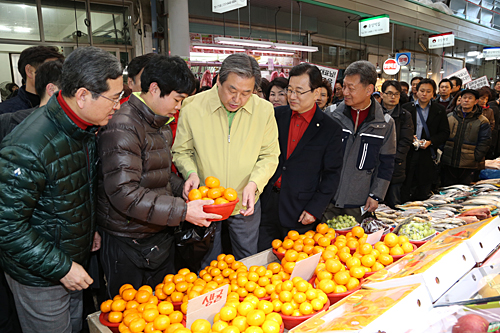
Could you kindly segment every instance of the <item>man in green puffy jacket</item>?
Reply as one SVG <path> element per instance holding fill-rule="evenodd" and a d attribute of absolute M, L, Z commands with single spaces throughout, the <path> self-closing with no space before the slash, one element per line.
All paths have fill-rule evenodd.
<path fill-rule="evenodd" d="M 87 288 L 93 281 L 85 270 L 90 251 L 99 248 L 98 236 L 94 241 L 96 206 L 96 173 L 97 155 L 95 143 L 95 134 L 99 126 L 106 125 L 119 105 L 123 85 L 121 65 L 118 60 L 103 50 L 93 47 L 74 50 L 63 65 L 60 91 L 53 96 L 47 104 L 34 112 L 5 137 L 0 146 L 0 261 L 13 294 L 23 332 L 77 332 L 81 330 L 82 320 L 82 290 Z"/>

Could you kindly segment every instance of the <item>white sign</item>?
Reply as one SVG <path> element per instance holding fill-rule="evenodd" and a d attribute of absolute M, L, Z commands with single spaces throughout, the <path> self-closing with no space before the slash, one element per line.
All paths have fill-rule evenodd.
<path fill-rule="evenodd" d="M 198 319 L 205 319 L 213 324 L 213 320 L 215 316 L 221 309 L 225 305 L 229 289 L 229 285 L 225 285 L 212 291 L 194 298 L 188 301 L 188 306 L 186 316 L 186 327 L 190 328 L 193 322 Z"/>
<path fill-rule="evenodd" d="M 332 86 L 334 86 L 338 75 L 338 69 L 336 69 L 328 67 L 323 66 L 315 65 L 321 71 L 322 77 L 326 79 L 330 82 Z"/>
<path fill-rule="evenodd" d="M 500 48 L 484 48 L 483 50 L 483 54 L 484 58 L 496 58 L 500 57 Z"/>
<path fill-rule="evenodd" d="M 454 36 L 452 32 L 443 34 L 435 35 L 431 35 L 428 40 L 428 48 L 431 49 L 441 48 L 445 47 L 454 46 Z"/>
<path fill-rule="evenodd" d="M 290 276 L 290 280 L 297 276 L 302 278 L 307 281 L 309 281 L 313 275 L 316 268 L 321 258 L 322 253 L 321 252 L 303 260 L 297 262 Z"/>
<path fill-rule="evenodd" d="M 223 13 L 240 8 L 248 6 L 247 5 L 247 0 L 212 0 L 212 11 L 215 13 Z"/>
<path fill-rule="evenodd" d="M 479 78 L 470 82 L 466 85 L 468 89 L 479 89 L 485 86 L 489 87 L 490 85 L 487 76 L 483 76 Z"/>
<path fill-rule="evenodd" d="M 400 67 L 396 60 L 394 59 L 388 59 L 384 62 L 383 66 L 383 70 L 386 74 L 390 75 L 394 75 L 398 73 L 400 69 Z"/>
<path fill-rule="evenodd" d="M 464 68 L 460 70 L 447 76 L 446 78 L 448 79 L 453 76 L 455 76 L 461 79 L 462 81 L 462 85 L 464 85 L 472 81 L 472 80 L 466 68 Z"/>
<path fill-rule="evenodd" d="M 383 234 L 384 230 L 385 229 L 381 229 L 375 232 L 376 233 L 369 234 L 367 238 L 366 243 L 373 245 L 379 241 L 380 241 L 381 238 Z"/>
<path fill-rule="evenodd" d="M 389 33 L 390 29 L 390 22 L 389 15 L 383 15 L 359 20 L 359 36 L 364 37 L 382 34 Z"/>

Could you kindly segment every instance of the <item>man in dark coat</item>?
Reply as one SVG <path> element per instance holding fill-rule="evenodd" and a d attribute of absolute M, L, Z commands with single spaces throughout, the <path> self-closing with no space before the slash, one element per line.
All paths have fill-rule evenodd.
<path fill-rule="evenodd" d="M 415 126 L 414 139 L 415 143 L 418 139 L 419 144 L 418 149 L 410 149 L 407 159 L 407 176 L 402 189 L 402 202 L 413 200 L 424 200 L 428 198 L 432 187 L 433 182 L 438 178 L 438 172 L 436 167 L 437 157 L 437 149 L 445 143 L 450 133 L 446 112 L 443 106 L 431 100 L 435 94 L 436 86 L 434 81 L 430 79 L 422 79 L 417 86 L 416 101 L 403 105 L 403 108 L 411 112 L 413 122 Z M 426 133 L 424 123 L 426 124 L 429 134 Z"/>
<path fill-rule="evenodd" d="M 119 97 L 123 88 L 122 69 L 118 60 L 107 52 L 95 47 L 83 47 L 73 51 L 63 65 L 61 84 L 61 91 L 55 94 L 47 104 L 33 113 L 4 138 L 0 146 L 0 261 L 15 299 L 16 306 L 23 332 L 80 332 L 82 325 L 82 290 L 87 288 L 93 281 L 85 270 L 90 252 L 99 248 L 99 237 L 95 237 L 96 195 L 97 175 L 96 171 L 97 157 L 95 142 L 96 127 L 107 124 L 119 104 Z"/>
<path fill-rule="evenodd" d="M 391 181 L 384 200 L 387 205 L 393 208 L 396 205 L 401 203 L 401 188 L 406 176 L 406 164 L 408 152 L 412 144 L 413 138 L 414 128 L 410 113 L 401 107 L 399 101 L 402 94 L 400 82 L 393 80 L 387 80 L 382 86 L 382 93 L 383 99 L 381 104 L 385 115 L 388 114 L 394 119 L 396 132 L 397 150 L 395 158 L 395 166 Z"/>
<path fill-rule="evenodd" d="M 45 62 L 60 59 L 64 59 L 64 56 L 53 47 L 39 46 L 33 46 L 22 51 L 18 63 L 18 70 L 26 84 L 19 88 L 16 96 L 0 103 L 0 114 L 8 113 L 36 107 L 40 104 L 40 98 L 36 93 L 35 82 L 36 72 L 38 67 Z"/>
<path fill-rule="evenodd" d="M 309 64 L 303 63 L 292 68 L 287 91 L 289 105 L 275 108 L 275 113 L 279 132 L 280 154 L 278 168 L 266 186 L 262 195 L 262 214 L 259 232 L 259 251 L 269 248 L 273 239 L 283 239 L 290 230 L 296 230 L 301 234 L 314 228 L 336 191 L 338 186 L 343 161 L 342 140 L 342 129 L 333 119 L 323 113 L 315 102 L 321 91 L 322 80 L 321 73 L 317 67 Z"/>

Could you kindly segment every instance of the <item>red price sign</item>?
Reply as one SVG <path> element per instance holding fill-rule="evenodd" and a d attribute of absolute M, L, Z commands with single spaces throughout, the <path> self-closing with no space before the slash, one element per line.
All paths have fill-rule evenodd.
<path fill-rule="evenodd" d="M 206 307 L 209 306 L 215 302 L 222 300 L 224 292 L 224 290 L 222 289 L 218 289 L 214 291 L 205 296 L 206 295 L 201 295 L 206 297 L 203 298 L 202 305 Z"/>

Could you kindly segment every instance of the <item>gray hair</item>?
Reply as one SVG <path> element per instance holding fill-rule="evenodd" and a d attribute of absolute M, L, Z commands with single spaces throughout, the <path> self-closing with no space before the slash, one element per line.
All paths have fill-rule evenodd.
<path fill-rule="evenodd" d="M 254 58 L 243 53 L 230 54 L 223 62 L 219 74 L 219 81 L 222 85 L 226 81 L 230 73 L 234 73 L 241 77 L 248 78 L 255 78 L 255 85 L 256 87 L 260 86 L 261 79 L 261 75 L 260 68 L 257 62 Z"/>
<path fill-rule="evenodd" d="M 90 46 L 78 48 L 71 53 L 63 64 L 61 80 L 61 94 L 66 97 L 72 97 L 76 94 L 77 90 L 83 87 L 91 91 L 93 99 L 98 98 L 98 94 L 104 93 L 110 89 L 107 80 L 110 79 L 116 79 L 122 76 L 122 68 L 118 59 L 109 53 L 99 48 Z"/>
<path fill-rule="evenodd" d="M 377 74 L 375 66 L 371 63 L 364 60 L 360 60 L 353 63 L 348 66 L 344 73 L 344 77 L 354 75 L 360 75 L 360 83 L 366 86 L 370 84 L 376 85 L 377 79 Z"/>

